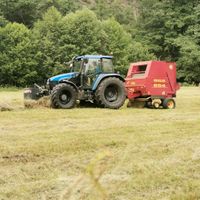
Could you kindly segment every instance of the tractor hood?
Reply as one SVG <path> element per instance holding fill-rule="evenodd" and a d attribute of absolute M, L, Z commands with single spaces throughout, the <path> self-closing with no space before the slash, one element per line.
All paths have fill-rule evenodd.
<path fill-rule="evenodd" d="M 59 82 L 63 80 L 74 78 L 80 73 L 77 72 L 73 72 L 69 73 L 66 73 L 54 76 L 49 79 L 51 82 Z"/>

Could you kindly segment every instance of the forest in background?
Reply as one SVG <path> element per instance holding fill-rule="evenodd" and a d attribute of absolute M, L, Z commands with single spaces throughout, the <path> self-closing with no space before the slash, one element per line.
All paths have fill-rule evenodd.
<path fill-rule="evenodd" d="M 70 60 L 74 55 L 95 54 L 103 54 L 108 55 L 113 54 L 115 67 L 119 71 L 125 75 L 130 62 L 145 60 L 157 60 L 176 61 L 178 73 L 177 76 L 179 82 L 193 84 L 199 84 L 200 80 L 200 3 L 196 0 L 91 0 L 0 0 L 0 85 L 5 86 L 13 86 L 22 87 L 30 85 L 35 82 L 40 83 L 44 83 L 47 79 L 53 75 L 67 71 L 66 67 L 63 63 Z"/>

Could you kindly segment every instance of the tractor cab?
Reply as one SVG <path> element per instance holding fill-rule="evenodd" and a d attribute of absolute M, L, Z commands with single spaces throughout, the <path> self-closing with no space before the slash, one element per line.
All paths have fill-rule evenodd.
<path fill-rule="evenodd" d="M 114 71 L 114 69 L 112 61 L 112 56 L 98 56 L 92 55 L 94 56 L 88 55 L 84 56 L 80 56 L 76 57 L 72 60 L 71 70 L 71 73 L 76 73 L 80 74 L 78 76 L 80 81 L 79 84 L 81 86 L 85 89 L 91 89 L 94 84 L 95 80 L 97 79 L 100 74 L 107 73 L 113 73 Z"/>
<path fill-rule="evenodd" d="M 96 55 L 98 56 L 92 55 L 86 55 L 84 56 L 78 56 L 74 58 L 73 57 L 72 63 L 71 72 L 81 72 L 87 74 L 91 74 L 97 73 L 95 74 L 102 73 L 109 73 L 114 72 L 114 69 L 112 61 L 112 56 L 102 56 Z"/>
<path fill-rule="evenodd" d="M 112 61 L 112 56 L 91 55 L 85 55 L 83 56 L 79 56 L 75 57 L 69 62 L 70 66 L 70 73 L 66 73 L 57 75 L 50 78 L 47 82 L 48 87 L 51 91 L 58 83 L 65 81 L 63 82 L 69 81 L 73 83 L 78 87 L 80 87 L 83 89 L 92 89 L 95 84 L 95 82 L 100 75 L 103 74 L 109 74 L 114 73 L 114 67 Z"/>

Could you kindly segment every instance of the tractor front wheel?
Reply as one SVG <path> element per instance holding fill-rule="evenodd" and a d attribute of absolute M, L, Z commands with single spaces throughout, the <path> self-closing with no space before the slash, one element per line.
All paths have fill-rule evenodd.
<path fill-rule="evenodd" d="M 62 83 L 57 85 L 53 88 L 53 90 L 51 96 L 51 106 L 52 108 L 56 108 L 69 109 L 74 107 L 76 103 L 77 97 L 77 92 L 74 87 L 68 84 Z"/>
<path fill-rule="evenodd" d="M 95 99 L 99 106 L 102 107 L 114 109 L 117 109 L 121 107 L 124 103 L 126 98 L 126 94 L 124 84 L 121 80 L 115 77 L 110 77 L 103 80 L 98 87 L 95 94 Z"/>
<path fill-rule="evenodd" d="M 163 102 L 163 108 L 168 109 L 174 109 L 176 107 L 176 103 L 175 103 L 174 99 L 164 99 Z"/>

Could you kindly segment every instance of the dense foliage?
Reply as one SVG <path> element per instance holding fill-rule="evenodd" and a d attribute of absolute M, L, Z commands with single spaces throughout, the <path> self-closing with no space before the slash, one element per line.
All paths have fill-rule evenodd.
<path fill-rule="evenodd" d="M 41 83 L 51 76 L 55 74 L 63 72 L 67 70 L 63 63 L 70 60 L 74 55 L 89 54 L 113 54 L 116 69 L 125 75 L 129 63 L 134 61 L 154 59 L 173 61 L 177 62 L 178 74 L 179 81 L 197 84 L 200 82 L 200 3 L 195 0 L 106 0 L 87 0 L 83 1 L 63 0 L 0 0 L 0 85 L 6 85 L 25 86 L 37 82 Z"/>

